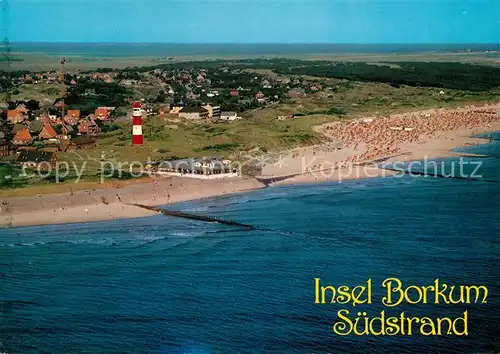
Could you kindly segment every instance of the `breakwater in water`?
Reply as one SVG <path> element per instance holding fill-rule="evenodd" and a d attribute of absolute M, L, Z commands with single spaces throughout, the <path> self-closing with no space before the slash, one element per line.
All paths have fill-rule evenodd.
<path fill-rule="evenodd" d="M 234 221 L 226 220 L 214 217 L 207 216 L 203 215 L 198 215 L 186 213 L 184 212 L 167 210 L 156 207 L 154 207 L 138 204 L 131 204 L 137 207 L 152 211 L 157 211 L 155 212 L 161 213 L 167 216 L 169 216 L 181 218 L 213 223 L 214 222 L 221 224 L 233 226 L 241 227 L 254 230 L 258 228 L 251 225 L 246 224 Z"/>

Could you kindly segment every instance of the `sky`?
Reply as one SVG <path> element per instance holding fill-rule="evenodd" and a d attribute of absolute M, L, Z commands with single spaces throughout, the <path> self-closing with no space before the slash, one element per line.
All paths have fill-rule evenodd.
<path fill-rule="evenodd" d="M 337 43 L 341 44 L 446 43 L 500 43 L 500 0 L 267 0 L 39 0 L 9 0 L 9 10 L 4 12 L 1 27 L 11 42 L 107 42 L 218 43 Z"/>

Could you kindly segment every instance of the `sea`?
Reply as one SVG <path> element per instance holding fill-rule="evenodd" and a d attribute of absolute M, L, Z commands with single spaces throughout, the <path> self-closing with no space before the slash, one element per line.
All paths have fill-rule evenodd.
<path fill-rule="evenodd" d="M 400 54 L 454 52 L 489 52 L 500 51 L 500 44 L 496 43 L 488 44 L 340 44 L 318 43 L 295 43 L 285 44 L 263 43 L 139 43 L 75 43 L 61 42 L 41 43 L 33 42 L 27 43 L 15 42 L 10 44 L 10 50 L 15 53 L 94 57 L 153 57 L 196 56 L 282 56 L 347 55 L 355 53 L 360 54 Z M 497 53 L 490 53 L 491 56 Z"/>
<path fill-rule="evenodd" d="M 464 179 L 404 176 L 334 183 L 273 187 L 253 192 L 170 205 L 170 209 L 242 222 L 256 226 L 254 230 L 157 215 L 145 218 L 79 224 L 3 229 L 0 234 L 0 352 L 13 353 L 141 352 L 160 353 L 373 353 L 377 352 L 474 353 L 499 352 L 500 310 L 500 133 L 488 134 L 491 143 L 466 149 L 485 157 L 464 158 L 464 173 L 474 173 L 475 179 Z M 409 317 L 457 317 L 468 311 L 468 336 L 424 336 L 417 333 L 402 336 L 338 335 L 332 330 L 341 309 L 375 318 L 383 310 L 389 315 L 398 317 L 402 311 Z M 482 285 L 488 288 L 487 303 L 454 304 L 421 304 L 386 307 L 381 302 L 386 290 L 381 286 L 383 279 L 399 278 L 404 285 L 431 286 L 436 279 L 450 285 Z M 315 304 L 315 277 L 325 285 L 366 285 L 370 278 L 373 285 L 373 304 Z M 460 161 L 454 158 L 439 161 L 444 172 Z"/>

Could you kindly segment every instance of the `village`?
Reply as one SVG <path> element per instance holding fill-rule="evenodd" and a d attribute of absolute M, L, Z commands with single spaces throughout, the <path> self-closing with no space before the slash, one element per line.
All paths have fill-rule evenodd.
<path fill-rule="evenodd" d="M 104 69 L 90 72 L 64 72 L 64 58 L 59 71 L 31 72 L 3 72 L 2 87 L 6 97 L 1 113 L 0 126 L 0 161 L 9 162 L 19 167 L 44 168 L 56 165 L 58 153 L 98 148 L 100 138 L 105 132 L 126 128 L 114 122 L 131 122 L 131 102 L 138 100 L 142 103 L 142 118 L 158 116 L 164 120 L 196 122 L 207 124 L 231 123 L 243 119 L 242 114 L 250 110 L 278 104 L 284 101 L 304 98 L 308 95 L 323 90 L 322 80 L 307 80 L 235 68 L 208 65 L 210 69 L 193 67 L 146 70 L 142 68 L 115 70 Z M 42 90 L 48 95 L 39 101 L 30 97 L 20 100 L 11 98 L 27 90 Z M 294 118 L 293 112 L 283 115 L 277 115 L 276 120 L 282 121 Z"/>
<path fill-rule="evenodd" d="M 153 168 L 156 173 L 212 179 L 234 174 L 230 161 L 241 163 L 263 155 L 332 141 L 336 144 L 348 145 L 351 138 L 329 124 L 359 118 L 372 122 L 370 116 L 386 117 L 416 108 L 453 107 L 463 103 L 495 100 L 495 89 L 478 93 L 454 88 L 458 83 L 449 83 L 450 88 L 420 86 L 419 82 L 413 83 L 411 68 L 390 73 L 384 72 L 392 82 L 360 82 L 355 80 L 331 78 L 328 73 L 337 67 L 328 62 L 312 62 L 280 59 L 236 61 L 185 61 L 151 67 L 130 67 L 122 69 L 66 70 L 66 58 L 61 58 L 59 70 L 39 71 L 5 71 L 0 73 L 2 96 L 0 102 L 0 162 L 13 168 L 48 169 L 60 161 L 71 163 L 85 155 L 87 159 L 98 161 L 111 154 L 122 161 L 154 162 Z M 401 143 L 406 135 L 415 137 L 420 134 L 419 122 L 412 121 L 378 129 L 377 142 L 384 141 L 390 135 L 393 143 Z M 141 132 L 143 139 L 140 144 L 130 143 L 134 132 L 132 107 L 134 102 L 140 103 Z M 340 64 L 341 76 L 351 71 L 354 78 L 368 70 L 379 71 L 379 65 L 357 64 Z M 395 152 L 396 148 L 379 147 L 377 146 L 356 159 L 368 159 Z M 423 78 L 431 79 L 439 64 L 427 64 Z M 183 168 L 160 167 L 165 162 L 177 161 Z M 255 176 L 262 167 L 251 166 L 249 175 Z M 100 173 L 97 167 L 86 176 L 91 179 Z M 216 161 L 221 168 L 206 168 Z M 368 132 L 378 124 L 365 124 Z M 315 126 L 329 127 L 319 131 Z M 398 80 L 409 83 L 403 86 Z"/>

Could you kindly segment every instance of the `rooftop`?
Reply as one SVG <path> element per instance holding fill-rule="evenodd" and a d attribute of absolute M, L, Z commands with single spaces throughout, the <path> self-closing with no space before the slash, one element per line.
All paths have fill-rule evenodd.
<path fill-rule="evenodd" d="M 35 162 L 33 163 L 49 162 L 52 157 L 53 157 L 54 153 L 52 152 L 35 151 L 31 150 L 26 150 L 21 152 L 17 160 L 17 162 Z"/>
<path fill-rule="evenodd" d="M 183 107 L 180 112 L 185 113 L 203 113 L 208 112 L 205 108 L 201 107 Z"/>

